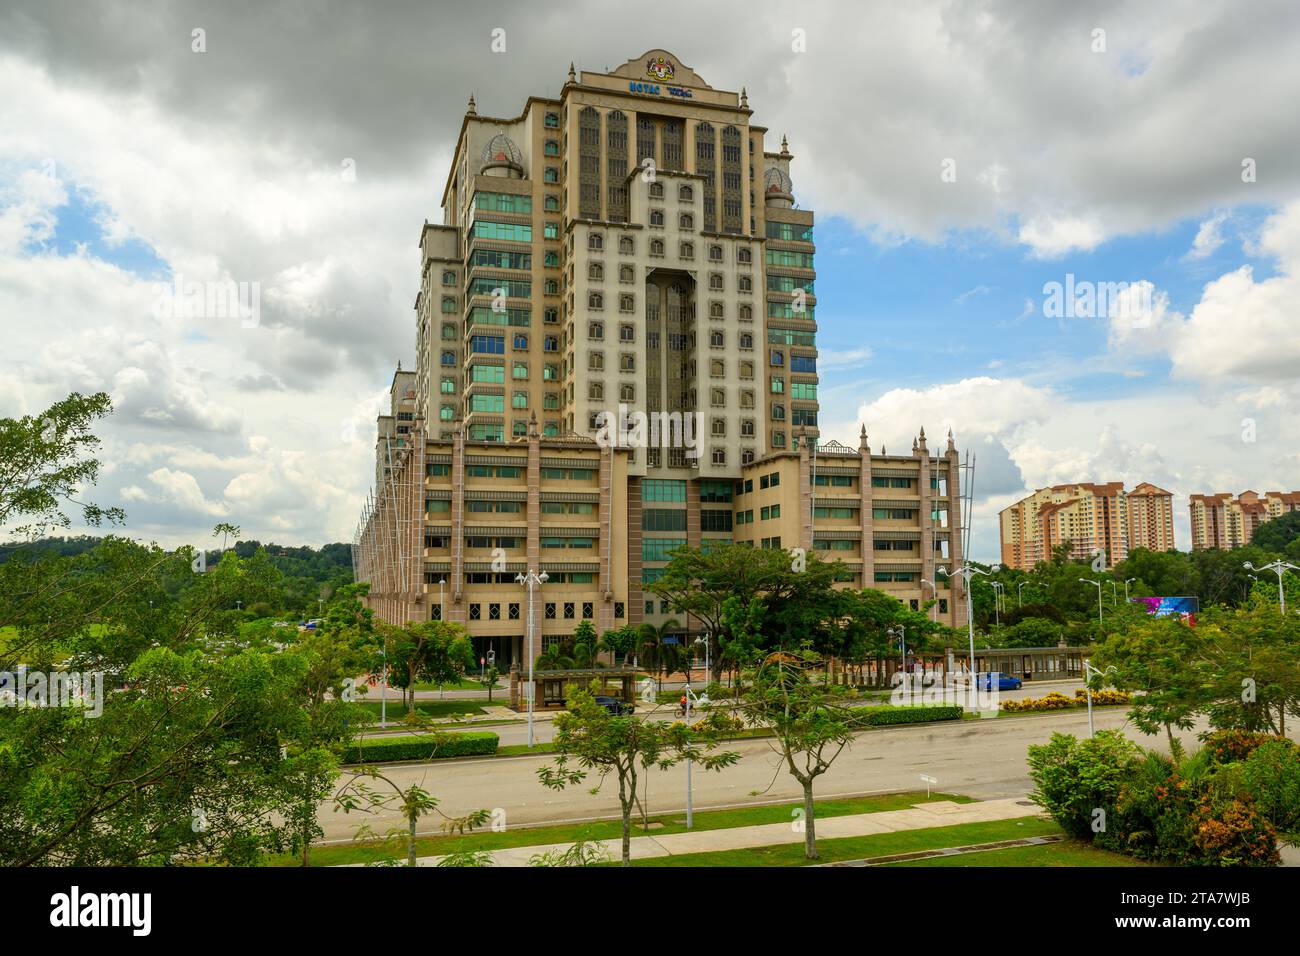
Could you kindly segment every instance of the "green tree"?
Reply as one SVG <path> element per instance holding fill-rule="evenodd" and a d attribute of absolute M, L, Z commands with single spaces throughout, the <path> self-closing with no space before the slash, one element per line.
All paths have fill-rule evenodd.
<path fill-rule="evenodd" d="M 438 620 L 411 622 L 401 625 L 381 624 L 376 627 L 382 635 L 388 652 L 390 683 L 402 689 L 407 700 L 409 717 L 414 717 L 416 710 L 415 685 L 424 682 L 440 685 L 457 683 L 474 664 L 473 647 L 462 625 Z"/>
<path fill-rule="evenodd" d="M 125 516 L 120 508 L 106 508 L 77 500 L 82 488 L 95 484 L 100 466 L 94 455 L 100 441 L 90 430 L 93 424 L 111 412 L 111 401 L 105 392 L 88 396 L 72 393 L 37 416 L 0 419 L 0 528 L 19 520 L 28 522 L 12 529 L 20 536 L 39 536 L 52 527 L 69 527 L 71 522 L 64 509 L 70 504 L 80 507 L 82 521 L 89 526 L 120 522 Z"/>
<path fill-rule="evenodd" d="M 756 669 L 744 697 L 743 716 L 751 726 L 769 728 L 773 734 L 769 744 L 804 791 L 805 854 L 807 859 L 816 859 L 814 785 L 817 778 L 826 772 L 853 737 L 854 717 L 846 704 L 843 689 L 811 678 L 812 673 L 822 665 L 821 657 L 810 651 L 778 651 L 770 654 Z"/>
<path fill-rule="evenodd" d="M 636 802 L 638 774 L 653 768 L 665 770 L 688 758 L 707 771 L 718 771 L 735 763 L 738 754 L 715 751 L 719 734 L 711 727 L 713 716 L 704 719 L 708 729 L 697 732 L 681 723 L 668 723 L 631 715 L 612 716 L 593 699 L 600 691 L 599 681 L 594 681 L 588 690 L 573 688 L 568 701 L 568 710 L 556 716 L 553 746 L 556 756 L 553 765 L 537 769 L 539 779 L 544 786 L 557 790 L 581 783 L 593 772 L 598 776 L 593 792 L 598 791 L 607 778 L 613 777 L 617 782 L 622 821 L 622 864 L 630 865 L 631 816 Z"/>

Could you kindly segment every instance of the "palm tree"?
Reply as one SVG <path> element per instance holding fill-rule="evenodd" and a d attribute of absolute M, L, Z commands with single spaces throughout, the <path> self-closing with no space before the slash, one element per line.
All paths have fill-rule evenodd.
<path fill-rule="evenodd" d="M 567 649 L 562 643 L 558 641 L 545 647 L 536 662 L 536 669 L 541 670 L 557 670 L 572 669 L 575 665 L 574 659 L 566 653 Z"/>
<path fill-rule="evenodd" d="M 640 640 L 638 651 L 643 665 L 648 669 L 653 666 L 657 676 L 658 690 L 662 691 L 664 669 L 672 660 L 671 653 L 666 649 L 672 645 L 665 645 L 662 640 L 671 632 L 680 630 L 680 623 L 675 619 L 671 619 L 657 627 L 648 623 L 642 624 L 639 636 Z"/>

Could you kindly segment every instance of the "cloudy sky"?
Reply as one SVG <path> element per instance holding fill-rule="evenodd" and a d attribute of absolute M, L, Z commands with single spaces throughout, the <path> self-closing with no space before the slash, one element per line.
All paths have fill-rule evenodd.
<path fill-rule="evenodd" d="M 905 451 L 919 425 L 936 441 L 950 426 L 976 457 L 975 557 L 997 553 L 996 511 L 1033 487 L 1072 480 L 1152 481 L 1174 491 L 1180 546 L 1188 546 L 1187 493 L 1300 488 L 1300 122 L 1300 8 L 1293 2 L 832 3 L 476 4 L 37 2 L 7 2 L 0 12 L 0 415 L 34 414 L 70 390 L 111 392 L 117 410 L 103 428 L 105 469 L 94 499 L 128 510 L 126 534 L 171 545 L 204 540 L 215 521 L 240 523 L 246 537 L 309 545 L 350 538 L 372 468 L 373 421 L 397 360 L 413 365 L 419 227 L 438 207 L 454 137 L 471 91 L 482 114 L 516 116 L 528 94 L 558 94 L 570 62 L 598 71 L 663 46 L 720 89 L 747 87 L 757 123 L 789 136 L 797 200 L 815 211 L 825 437 L 853 443 L 863 421 L 875 446 Z M 159 308 L 159 284 L 178 280 L 260 283 L 260 321 L 186 319 Z M 1054 315 L 1046 288 L 1128 282 L 1129 290 L 1084 314 Z"/>

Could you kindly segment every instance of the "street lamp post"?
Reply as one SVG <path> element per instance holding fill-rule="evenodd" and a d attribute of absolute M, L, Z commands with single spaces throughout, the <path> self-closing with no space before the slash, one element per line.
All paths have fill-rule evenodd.
<path fill-rule="evenodd" d="M 440 577 L 439 581 L 440 595 L 440 620 L 445 621 L 446 617 L 445 612 L 445 585 L 446 581 L 445 577 Z"/>
<path fill-rule="evenodd" d="M 691 829 L 693 825 L 693 796 L 692 773 L 692 761 L 688 758 L 686 762 L 687 790 L 687 801 L 686 824 L 687 829 Z M 690 728 L 690 714 L 692 699 L 692 693 L 688 676 L 684 692 L 685 704 L 685 716 L 686 726 Z"/>
<path fill-rule="evenodd" d="M 1130 577 L 1125 580 L 1125 589 L 1126 603 L 1128 603 L 1130 599 L 1129 590 L 1129 585 L 1137 580 L 1135 577 Z"/>
<path fill-rule="evenodd" d="M 988 576 L 990 573 L 969 565 L 963 565 L 950 572 L 942 566 L 936 569 L 937 573 L 942 574 L 950 579 L 956 575 L 964 580 L 968 609 L 968 632 L 970 659 L 969 663 L 970 675 L 970 695 L 972 707 L 974 705 L 976 689 L 975 664 L 975 654 L 973 628 L 973 598 L 970 585 L 974 574 L 982 574 Z M 994 565 L 993 570 L 998 570 L 1000 566 Z"/>
<path fill-rule="evenodd" d="M 1114 580 L 1110 580 L 1109 582 L 1112 588 L 1112 602 L 1113 606 L 1117 605 L 1117 585 Z"/>
<path fill-rule="evenodd" d="M 544 584 L 549 580 L 549 576 L 544 570 L 538 573 L 530 569 L 517 575 L 516 581 L 528 588 L 528 612 L 527 622 L 528 644 L 528 748 L 534 745 L 534 705 L 535 693 L 534 670 L 535 657 L 534 650 L 534 594 L 535 588 Z"/>
<path fill-rule="evenodd" d="M 1029 582 L 1026 580 L 1018 583 L 1017 588 L 1017 601 L 1018 607 L 1023 606 L 1022 597 L 1022 589 Z"/>
<path fill-rule="evenodd" d="M 1103 671 L 1092 666 L 1089 660 L 1084 660 L 1085 682 L 1085 688 L 1087 696 L 1089 731 L 1089 738 L 1094 737 L 1093 708 L 1090 681 L 1093 675 L 1102 676 L 1116 672 L 1116 667 L 1110 666 Z"/>
<path fill-rule="evenodd" d="M 706 685 L 711 679 L 711 650 L 710 637 L 708 632 L 704 632 L 702 636 L 696 637 L 692 643 L 697 646 L 703 644 L 706 654 Z"/>
<path fill-rule="evenodd" d="M 1263 565 L 1257 568 L 1250 561 L 1246 561 L 1243 566 L 1248 570 L 1273 571 L 1277 574 L 1279 591 L 1279 604 L 1281 613 L 1285 615 L 1286 609 L 1283 576 L 1286 570 L 1300 571 L 1300 567 L 1278 559 L 1268 564 Z"/>
<path fill-rule="evenodd" d="M 388 669 L 386 646 L 380 650 L 383 660 L 383 664 L 381 678 L 381 727 L 386 727 L 386 705 Z"/>
<path fill-rule="evenodd" d="M 1000 606 L 1003 590 L 1005 585 L 1000 582 L 992 581 L 991 584 L 995 591 L 995 625 L 1000 627 Z"/>
<path fill-rule="evenodd" d="M 896 638 L 900 641 L 901 655 L 901 665 L 904 676 L 904 681 L 906 680 L 907 666 L 907 655 L 905 637 L 905 627 L 901 626 L 892 626 L 887 628 L 887 632 L 892 638 Z"/>
<path fill-rule="evenodd" d="M 937 623 L 938 600 L 937 591 L 937 585 L 932 581 L 925 579 L 920 579 L 921 584 L 930 586 L 932 593 L 932 599 L 931 618 L 933 622 Z"/>
<path fill-rule="evenodd" d="M 1102 599 L 1102 587 L 1104 582 L 1101 580 L 1096 580 L 1080 578 L 1079 581 L 1082 583 L 1088 583 L 1093 585 L 1097 588 L 1098 598 L 1099 624 L 1103 622 Z"/>

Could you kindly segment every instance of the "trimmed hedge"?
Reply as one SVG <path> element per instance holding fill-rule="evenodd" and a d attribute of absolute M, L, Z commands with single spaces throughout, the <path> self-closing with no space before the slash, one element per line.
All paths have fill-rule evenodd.
<path fill-rule="evenodd" d="M 342 757 L 343 763 L 368 763 L 410 760 L 442 759 L 454 757 L 492 755 L 497 752 L 499 741 L 498 734 L 486 732 L 466 732 L 443 735 L 436 739 L 414 736 L 401 736 L 386 738 L 374 738 L 366 740 L 358 746 L 347 748 Z"/>
<path fill-rule="evenodd" d="M 963 707 L 954 705 L 937 706 L 896 707 L 888 706 L 872 706 L 863 708 L 857 722 L 866 726 L 876 726 L 917 723 L 962 719 Z"/>

